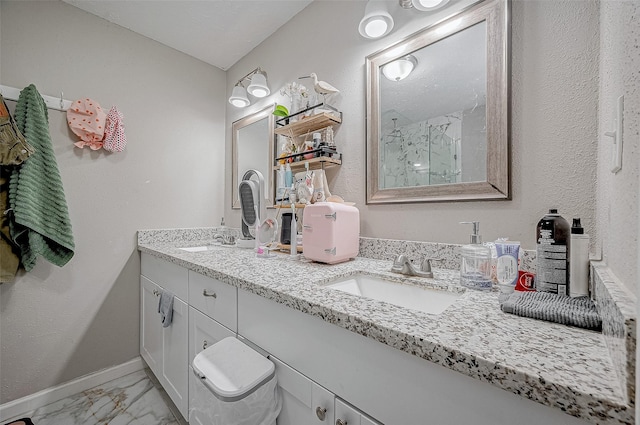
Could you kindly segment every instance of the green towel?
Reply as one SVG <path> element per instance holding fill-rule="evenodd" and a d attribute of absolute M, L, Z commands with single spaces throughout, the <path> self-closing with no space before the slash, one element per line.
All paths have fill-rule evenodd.
<path fill-rule="evenodd" d="M 21 251 L 21 261 L 26 271 L 30 271 L 35 265 L 38 254 L 56 266 L 64 266 L 74 256 L 74 243 L 67 205 L 48 127 L 48 112 L 44 101 L 33 84 L 21 91 L 15 110 L 14 118 L 21 132 L 36 151 L 30 158 L 12 172 L 10 177 L 9 204 L 12 210 L 10 221 L 11 235 Z"/>

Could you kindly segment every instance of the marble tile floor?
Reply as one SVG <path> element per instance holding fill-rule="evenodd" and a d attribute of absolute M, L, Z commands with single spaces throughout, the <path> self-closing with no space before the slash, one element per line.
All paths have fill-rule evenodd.
<path fill-rule="evenodd" d="M 42 407 L 16 418 L 30 417 L 35 425 L 183 425 L 187 424 L 178 412 L 166 393 L 149 370 L 145 369 L 130 374 Z"/>

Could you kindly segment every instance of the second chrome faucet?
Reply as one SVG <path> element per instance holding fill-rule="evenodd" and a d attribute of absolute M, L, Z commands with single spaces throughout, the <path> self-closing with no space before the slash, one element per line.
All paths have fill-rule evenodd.
<path fill-rule="evenodd" d="M 414 267 L 412 263 L 406 255 L 400 254 L 395 259 L 391 268 L 392 272 L 401 274 L 409 276 L 414 276 L 432 278 L 434 277 L 431 267 L 431 258 L 425 258 L 422 263 L 419 270 Z"/>

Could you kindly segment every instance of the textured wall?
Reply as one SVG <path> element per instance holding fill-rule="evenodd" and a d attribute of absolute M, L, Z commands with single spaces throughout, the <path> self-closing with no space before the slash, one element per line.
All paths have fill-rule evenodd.
<path fill-rule="evenodd" d="M 328 171 L 332 191 L 357 204 L 361 214 L 361 236 L 455 243 L 466 243 L 470 230 L 457 222 L 479 220 L 484 240 L 492 240 L 503 235 L 522 242 L 525 249 L 535 248 L 535 225 L 549 208 L 558 208 L 566 218 L 581 217 L 589 233 L 597 237 L 595 226 L 595 205 L 598 105 L 598 3 L 594 1 L 516 1 L 512 2 L 512 170 L 513 199 L 509 201 L 391 205 L 365 205 L 365 57 L 407 36 L 470 2 L 452 2 L 437 15 L 395 8 L 392 13 L 397 22 L 394 31 L 382 40 L 367 40 L 358 35 L 357 26 L 364 13 L 365 2 L 314 2 L 228 71 L 227 95 L 238 78 L 258 65 L 267 70 L 274 94 L 243 111 L 227 106 L 227 131 L 232 121 L 269 103 L 286 101 L 276 92 L 286 83 L 313 72 L 342 91 L 336 102 L 344 114 L 343 123 L 336 133 L 337 144 L 345 157 L 342 167 Z M 225 203 L 230 224 L 240 224 L 239 213 L 231 211 L 229 195 Z M 321 29 L 330 22 L 332 30 L 315 32 L 308 28 Z M 230 145 L 230 131 L 226 142 Z M 226 179 L 230 186 L 230 172 Z"/>
<path fill-rule="evenodd" d="M 124 153 L 91 152 L 74 148 L 72 134 L 67 127 L 64 113 L 49 110 L 50 130 L 68 202 L 76 245 L 76 256 L 62 269 L 40 260 L 33 272 L 19 277 L 14 284 L 0 284 L 0 365 L 1 389 L 0 404 L 103 368 L 123 363 L 137 356 L 139 351 L 139 256 L 136 250 L 136 230 L 143 228 L 210 226 L 217 224 L 223 212 L 224 123 L 226 79 L 224 72 L 61 2 L 2 2 L 1 40 L 2 64 L 2 84 L 21 88 L 33 82 L 43 94 L 55 95 L 64 89 L 64 98 L 71 99 L 88 96 L 98 101 L 107 109 L 116 104 L 124 114 L 128 144 Z"/>
<path fill-rule="evenodd" d="M 638 280 L 638 224 L 639 201 L 638 197 L 640 157 L 640 30 L 640 6 L 638 1 L 603 1 L 601 8 L 600 78 L 598 168 L 598 227 L 601 231 L 601 236 L 604 259 L 617 277 L 632 291 L 636 291 L 635 287 Z M 623 127 L 623 159 L 622 170 L 615 175 L 610 172 L 612 139 L 603 135 L 605 131 L 613 130 L 613 120 L 616 99 L 621 95 L 625 96 Z"/>

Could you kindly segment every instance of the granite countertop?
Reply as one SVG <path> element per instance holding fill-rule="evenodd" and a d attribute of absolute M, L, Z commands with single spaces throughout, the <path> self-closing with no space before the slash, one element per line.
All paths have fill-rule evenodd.
<path fill-rule="evenodd" d="M 403 278 L 397 274 L 389 272 L 391 262 L 358 257 L 354 260 L 336 265 L 291 261 L 286 254 L 279 254 L 274 258 L 257 258 L 252 250 L 217 246 L 202 252 L 188 252 L 177 248 L 202 245 L 196 241 L 173 242 L 158 238 L 139 242 L 139 250 L 202 274 L 283 304 L 359 334 L 543 404 L 559 408 L 571 415 L 599 424 L 633 424 L 634 408 L 628 405 L 602 333 L 501 313 L 497 292 L 466 291 L 457 284 L 459 276 L 455 270 L 434 269 L 434 279 L 408 278 L 404 280 L 456 292 L 465 291 L 455 302 L 439 315 L 428 314 L 326 288 L 322 284 L 346 275 L 365 273 L 387 276 L 394 279 Z"/>

